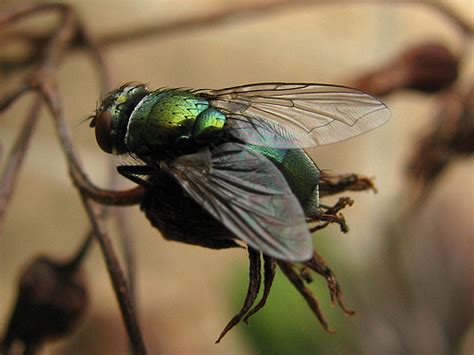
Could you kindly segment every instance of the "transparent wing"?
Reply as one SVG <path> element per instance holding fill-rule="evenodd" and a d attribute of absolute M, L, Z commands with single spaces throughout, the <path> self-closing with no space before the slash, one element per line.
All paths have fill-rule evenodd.
<path fill-rule="evenodd" d="M 195 154 L 183 156 L 166 165 L 165 169 L 177 180 L 189 195 L 214 217 L 221 222 L 236 236 L 254 248 L 270 256 L 289 261 L 304 261 L 311 257 L 313 250 L 312 243 L 301 205 L 291 190 L 281 172 L 264 156 L 240 144 L 228 143 L 219 146 L 211 151 L 207 148 Z"/>
<path fill-rule="evenodd" d="M 373 129 L 387 122 L 390 116 L 390 111 L 383 103 L 373 96 L 351 88 L 339 86 L 320 84 L 277 83 L 260 83 L 222 89 L 197 92 L 209 100 L 211 105 L 226 112 L 229 118 L 228 130 L 230 134 L 246 142 L 278 148 L 303 147 L 309 147 L 327 144 L 345 140 Z"/>

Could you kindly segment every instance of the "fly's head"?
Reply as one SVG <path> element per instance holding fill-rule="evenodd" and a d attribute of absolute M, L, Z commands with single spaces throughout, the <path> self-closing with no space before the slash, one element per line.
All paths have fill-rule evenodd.
<path fill-rule="evenodd" d="M 125 137 L 128 123 L 131 113 L 140 101 L 149 93 L 149 89 L 143 84 L 132 84 L 128 83 L 113 91 L 105 97 L 93 116 L 91 121 L 90 126 L 95 128 L 95 133 L 97 142 L 101 149 L 108 153 L 119 154 L 123 154 L 127 152 L 127 148 L 125 144 Z"/>

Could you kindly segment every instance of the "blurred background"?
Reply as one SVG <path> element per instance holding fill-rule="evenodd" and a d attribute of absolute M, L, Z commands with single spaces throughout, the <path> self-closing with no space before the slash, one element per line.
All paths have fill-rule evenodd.
<path fill-rule="evenodd" d="M 414 203 L 415 188 L 405 172 L 423 133 L 429 131 L 442 103 L 442 94 L 403 89 L 383 98 L 393 113 L 387 125 L 357 138 L 308 151 L 320 168 L 339 173 L 352 172 L 374 177 L 378 193 L 352 193 L 355 204 L 344 212 L 351 233 L 343 236 L 335 225 L 313 236 L 315 244 L 338 277 L 348 306 L 358 313 L 346 318 L 340 309 L 331 307 L 325 281 L 315 278 L 313 289 L 335 334 L 326 334 L 297 292 L 279 272 L 266 307 L 254 316 L 249 325 L 240 324 L 217 345 L 213 343 L 229 319 L 240 309 L 247 285 L 247 256 L 244 250 L 215 251 L 163 240 L 136 206 L 128 208 L 137 260 L 137 301 L 142 330 L 150 353 L 177 354 L 409 354 L 472 354 L 474 350 L 474 246 L 474 175 L 472 155 L 451 160 L 421 202 Z M 124 33 L 123 39 L 105 46 L 105 53 L 116 87 L 128 81 L 146 82 L 151 88 L 168 87 L 214 88 L 264 81 L 311 82 L 349 84 L 363 73 L 379 68 L 412 46 L 434 41 L 446 47 L 455 56 L 463 55 L 455 85 L 460 91 L 472 84 L 474 68 L 472 46 L 444 14 L 427 3 L 391 2 L 308 2 L 276 7 L 272 10 L 234 16 L 231 20 L 188 31 L 177 31 L 161 36 L 127 37 L 127 31 L 230 9 L 255 6 L 255 2 L 219 0 L 184 1 L 66 1 L 74 6 L 91 35 L 102 38 L 114 33 Z M 16 296 L 16 281 L 24 264 L 40 252 L 63 257 L 75 251 L 88 227 L 87 218 L 71 182 L 50 118 L 45 113 L 39 123 L 7 215 L 0 243 L 0 332 L 4 330 Z M 41 352 L 45 354 L 126 354 L 126 337 L 117 305 L 99 248 L 94 247 L 85 264 L 90 295 L 89 311 L 73 335 L 49 344 Z M 86 53 L 75 49 L 65 58 L 57 76 L 70 128 L 89 177 L 100 186 L 107 187 L 110 156 L 100 153 L 93 132 L 83 120 L 93 113 L 101 96 L 97 72 Z M 2 115 L 0 133 L 4 159 L 31 102 L 27 94 Z M 469 1 L 444 1 L 444 5 L 473 27 L 474 4 Z M 43 32 L 56 23 L 57 17 L 43 14 L 26 21 L 29 28 Z M 1 86 L 17 79 L 18 73 L 2 70 L 0 76 Z M 3 0 L 2 10 L 19 2 Z M 123 187 L 133 186 L 124 180 Z"/>

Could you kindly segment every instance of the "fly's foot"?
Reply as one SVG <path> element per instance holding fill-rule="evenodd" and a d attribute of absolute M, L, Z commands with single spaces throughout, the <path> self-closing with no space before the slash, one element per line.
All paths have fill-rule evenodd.
<path fill-rule="evenodd" d="M 307 216 L 307 223 L 317 222 L 317 224 L 309 229 L 311 233 L 326 227 L 331 223 L 335 223 L 339 225 L 340 229 L 343 233 L 347 233 L 349 229 L 344 217 L 340 211 L 346 207 L 351 205 L 355 202 L 348 197 L 341 197 L 336 203 L 335 205 L 331 206 L 320 205 L 319 213 L 312 216 Z"/>
<path fill-rule="evenodd" d="M 341 289 L 334 274 L 328 266 L 324 258 L 314 251 L 313 256 L 310 260 L 304 263 L 305 267 L 309 268 L 325 278 L 330 294 L 332 304 L 335 305 L 336 301 L 344 312 L 344 313 L 348 315 L 352 315 L 356 312 L 347 308 L 344 303 L 343 296 Z"/>
<path fill-rule="evenodd" d="M 264 307 L 268 298 L 273 282 L 275 276 L 276 262 L 274 258 L 264 255 L 263 254 L 264 264 L 264 288 L 262 297 L 258 304 L 252 309 L 248 312 L 243 321 L 248 324 L 248 321 L 250 317 Z"/>
<path fill-rule="evenodd" d="M 303 297 L 312 311 L 319 321 L 323 327 L 326 332 L 333 333 L 335 331 L 331 329 L 323 314 L 318 301 L 311 291 L 305 286 L 305 281 L 297 271 L 296 273 L 294 264 L 287 262 L 281 261 L 277 261 L 280 268 L 286 277 L 287 277 L 297 290 Z"/>
<path fill-rule="evenodd" d="M 377 193 L 377 190 L 374 184 L 373 179 L 363 176 L 355 174 L 349 174 L 333 175 L 323 171 L 322 170 L 320 178 L 319 187 L 320 196 L 322 197 L 337 194 L 346 191 L 360 191 L 371 190 Z"/>
<path fill-rule="evenodd" d="M 335 276 L 323 258 L 315 251 L 313 251 L 313 256 L 307 261 L 298 264 L 275 259 L 269 256 L 263 255 L 264 263 L 264 288 L 261 300 L 252 308 L 259 292 L 261 281 L 261 266 L 260 253 L 250 248 L 249 249 L 249 283 L 246 297 L 241 309 L 228 323 L 215 343 L 219 343 L 224 336 L 235 326 L 242 320 L 247 324 L 249 318 L 263 307 L 267 301 L 274 278 L 277 264 L 285 275 L 304 298 L 312 311 L 326 331 L 330 333 L 334 332 L 330 327 L 323 314 L 318 301 L 310 289 L 305 286 L 313 281 L 312 271 L 322 276 L 326 281 L 333 307 L 337 303 L 346 315 L 353 315 L 355 312 L 346 307 L 343 300 L 343 294 Z"/>
<path fill-rule="evenodd" d="M 334 274 L 323 259 L 315 250 L 311 259 L 303 263 L 298 273 L 294 264 L 282 261 L 278 261 L 278 265 L 285 275 L 292 283 L 298 291 L 304 298 L 315 315 L 325 330 L 330 333 L 334 332 L 329 326 L 324 316 L 317 300 L 313 293 L 306 287 L 305 283 L 311 283 L 313 280 L 309 270 L 311 270 L 322 276 L 326 281 L 331 298 L 331 302 L 334 307 L 337 301 L 337 303 L 346 315 L 352 315 L 356 313 L 345 306 L 341 289 Z"/>
<path fill-rule="evenodd" d="M 239 323 L 250 310 L 256 299 L 260 288 L 261 280 L 261 264 L 260 253 L 248 247 L 249 259 L 249 283 L 246 297 L 241 309 L 228 323 L 223 330 L 216 341 L 218 344 L 224 336 L 235 326 Z"/>

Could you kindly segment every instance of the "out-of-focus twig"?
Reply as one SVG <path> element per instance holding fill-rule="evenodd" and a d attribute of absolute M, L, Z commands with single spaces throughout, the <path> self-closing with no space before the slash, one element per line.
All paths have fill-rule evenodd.
<path fill-rule="evenodd" d="M 474 27 L 472 23 L 470 23 L 460 16 L 447 1 L 443 1 L 437 0 L 439 1 L 429 1 L 423 2 L 424 5 L 430 7 L 438 12 L 452 23 L 457 26 L 464 35 L 473 37 L 472 36 L 474 33 Z"/>
<path fill-rule="evenodd" d="M 33 103 L 21 130 L 8 156 L 8 158 L 0 179 L 0 236 L 2 235 L 4 216 L 9 201 L 14 189 L 16 181 L 30 143 L 41 109 L 42 102 L 41 97 L 38 96 L 34 98 Z"/>
<path fill-rule="evenodd" d="M 415 184 L 415 190 L 419 192 L 430 190 L 428 189 L 449 163 L 459 157 L 466 156 L 474 154 L 474 88 L 472 87 L 464 93 L 453 90 L 445 94 L 439 101 L 436 115 L 432 121 L 429 128 L 419 141 L 410 159 L 407 171 L 412 180 Z"/>
<path fill-rule="evenodd" d="M 38 4 L 34 5 L 23 5 L 0 14 L 0 29 L 7 24 L 32 14 L 48 10 L 60 10 L 62 17 L 56 30 L 45 45 L 41 63 L 24 85 L 29 86 L 33 90 L 37 90 L 45 101 L 54 120 L 57 133 L 67 160 L 70 171 L 73 178 L 78 176 L 85 177 L 79 158 L 73 146 L 70 134 L 63 115 L 62 102 L 55 84 L 55 71 L 64 54 L 79 34 L 82 40 L 88 43 L 101 73 L 102 77 L 103 89 L 108 89 L 110 82 L 110 77 L 106 69 L 103 57 L 98 46 L 81 26 L 74 10 L 67 5 L 49 4 Z M 101 212 L 87 196 L 86 191 L 82 189 L 80 194 L 93 229 L 93 233 L 99 242 L 121 311 L 134 353 L 139 354 L 146 353 L 142 336 L 137 321 L 126 279 L 124 275 L 102 222 Z M 4 101 L 6 106 L 14 100 L 8 97 Z M 23 90 L 16 90 L 14 96 L 19 97 Z M 90 243 L 88 240 L 83 250 L 87 249 Z M 29 135 L 32 127 L 25 126 L 25 130 L 30 128 Z M 83 252 L 77 255 L 82 258 Z"/>
<path fill-rule="evenodd" d="M 3 112 L 5 110 L 22 95 L 27 93 L 32 90 L 32 86 L 29 82 L 24 82 L 19 85 L 12 90 L 6 93 L 1 97 L 0 98 L 0 112 Z"/>
<path fill-rule="evenodd" d="M 317 3 L 316 1 L 300 0 L 269 0 L 265 1 L 246 2 L 215 11 L 206 11 L 201 14 L 194 15 L 164 23 L 154 24 L 135 29 L 120 30 L 100 37 L 98 41 L 102 45 L 109 46 L 117 44 L 123 44 L 129 41 L 134 41 L 151 37 L 156 38 L 181 32 L 188 32 L 223 24 L 235 21 L 248 20 L 258 16 L 260 17 L 265 14 L 283 10 L 300 5 Z"/>
<path fill-rule="evenodd" d="M 87 196 L 82 190 L 80 193 L 83 204 L 86 210 L 95 235 L 100 245 L 104 258 L 120 308 L 133 350 L 135 354 L 145 354 L 146 352 L 142 335 L 139 328 L 125 275 L 119 263 L 110 240 L 100 217 L 100 211 Z M 47 103 L 56 125 L 56 129 L 63 149 L 68 157 L 68 162 L 71 170 L 82 170 L 80 163 L 72 143 L 71 137 L 62 112 L 61 101 L 53 87 L 44 84 L 43 91 Z"/>
<path fill-rule="evenodd" d="M 99 242 L 110 277 L 113 284 L 113 288 L 117 298 L 127 331 L 129 335 L 131 345 L 134 354 L 146 354 L 146 350 L 142 334 L 138 325 L 135 309 L 133 303 L 132 297 L 129 291 L 129 287 L 123 271 L 116 256 L 110 239 L 107 234 L 103 223 L 99 215 L 98 208 L 82 194 L 81 197 L 94 230 L 96 237 Z"/>

